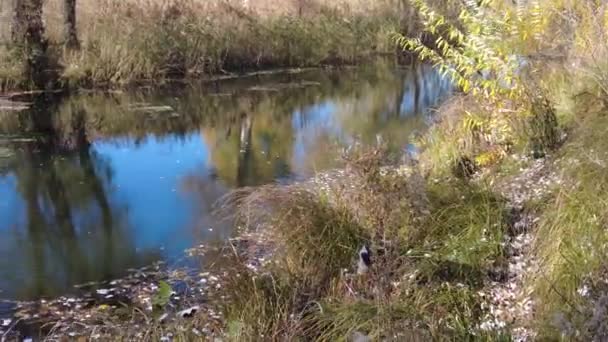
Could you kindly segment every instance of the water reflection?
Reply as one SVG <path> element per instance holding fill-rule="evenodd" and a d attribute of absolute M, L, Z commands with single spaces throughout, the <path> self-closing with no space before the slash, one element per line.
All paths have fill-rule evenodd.
<path fill-rule="evenodd" d="M 86 146 L 80 147 L 77 151 L 52 153 L 45 145 L 31 143 L 18 148 L 14 157 L 18 161 L 7 176 L 3 177 L 0 186 L 0 195 L 3 199 L 0 214 L 2 218 L 0 248 L 0 287 L 3 291 L 2 296 L 29 298 L 56 294 L 75 284 L 95 279 L 103 279 L 115 276 L 115 266 L 136 265 L 151 262 L 159 257 L 158 253 L 144 251 L 137 253 L 133 247 L 133 236 L 128 235 L 128 208 L 113 203 L 109 198 L 108 184 L 112 181 L 109 165 L 98 153 Z"/>
<path fill-rule="evenodd" d="M 154 93 L 84 94 L 59 101 L 40 100 L 30 111 L 0 115 L 0 173 L 0 298 L 32 298 L 57 295 L 82 282 L 116 277 L 131 267 L 147 264 L 153 260 L 178 258 L 186 247 L 206 241 L 226 238 L 230 233 L 229 225 L 210 216 L 213 203 L 232 188 L 307 177 L 318 171 L 338 166 L 338 148 L 355 140 L 374 141 L 378 132 L 397 149 L 404 149 L 412 132 L 424 129 L 428 117 L 424 110 L 438 102 L 450 86 L 426 65 L 408 70 L 398 70 L 385 64 L 372 68 L 333 72 L 307 72 L 302 74 L 256 77 L 207 85 L 193 85 Z"/>

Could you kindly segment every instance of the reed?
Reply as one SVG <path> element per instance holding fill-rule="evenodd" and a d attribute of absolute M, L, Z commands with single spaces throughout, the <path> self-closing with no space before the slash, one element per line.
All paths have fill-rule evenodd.
<path fill-rule="evenodd" d="M 77 2 L 77 26 L 81 49 L 74 51 L 64 50 L 62 0 L 45 1 L 44 8 L 46 35 L 50 43 L 51 55 L 57 58 L 61 84 L 68 85 L 114 86 L 142 82 L 156 82 L 174 78 L 192 77 L 265 68 L 315 66 L 327 64 L 354 64 L 373 55 L 395 51 L 389 39 L 389 33 L 399 28 L 400 15 L 392 10 L 392 1 L 365 2 L 356 0 L 340 1 L 317 1 L 309 0 L 272 2 L 268 1 L 135 0 L 127 1 L 105 0 L 98 1 L 86 0 Z M 0 51 L 6 64 L 0 65 L 0 75 L 7 87 L 24 82 L 15 71 L 22 62 L 11 57 L 9 43 L 7 51 Z"/>

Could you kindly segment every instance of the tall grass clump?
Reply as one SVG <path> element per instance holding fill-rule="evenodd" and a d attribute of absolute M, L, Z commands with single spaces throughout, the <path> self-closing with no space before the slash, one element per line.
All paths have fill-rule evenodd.
<path fill-rule="evenodd" d="M 355 251 L 367 239 L 365 233 L 355 221 L 352 215 L 343 209 L 330 206 L 325 196 L 312 189 L 296 185 L 287 187 L 275 186 L 265 187 L 249 193 L 241 192 L 232 195 L 242 220 L 247 223 L 249 229 L 264 229 L 276 245 L 277 249 L 272 257 L 274 261 L 269 267 L 269 273 L 259 276 L 243 270 L 245 276 L 234 279 L 232 287 L 234 301 L 226 310 L 228 317 L 228 333 L 237 340 L 258 338 L 283 339 L 304 336 L 305 332 L 300 320 L 315 300 L 325 293 L 334 278 L 339 277 L 343 269 L 350 266 Z"/>
<path fill-rule="evenodd" d="M 606 8 L 589 0 L 570 4 L 558 2 L 544 5 L 560 15 L 556 20 L 562 23 L 562 30 L 570 33 L 559 41 L 570 50 L 559 78 L 553 76 L 547 80 L 553 81 L 553 96 L 557 104 L 558 117 L 568 124 L 569 141 L 559 153 L 554 166 L 561 171 L 562 185 L 555 198 L 548 203 L 539 225 L 534 251 L 540 260 L 539 276 L 531 281 L 537 293 L 539 305 L 537 317 L 541 337 L 583 340 L 601 340 L 607 338 L 606 319 L 607 288 L 605 262 L 608 239 L 605 230 L 606 201 L 605 190 L 608 180 L 606 176 L 606 152 L 608 148 L 603 137 L 606 133 L 606 66 L 604 61 L 607 55 L 605 35 L 606 31 Z"/>
<path fill-rule="evenodd" d="M 22 85 L 27 80 L 24 80 L 24 72 L 23 65 L 17 61 L 19 61 L 19 52 L 15 49 L 0 45 L 0 92 L 3 91 L 16 88 Z"/>
<path fill-rule="evenodd" d="M 296 186 L 284 188 L 278 186 L 263 188 L 245 196 L 243 201 L 238 204 L 239 210 L 245 211 L 247 219 L 263 224 L 272 229 L 273 235 L 279 245 L 284 247 L 279 252 L 286 262 L 283 266 L 288 273 L 294 275 L 312 275 L 306 280 L 315 286 L 319 286 L 331 276 L 335 276 L 343 268 L 348 266 L 352 258 L 352 252 L 365 241 L 365 234 L 349 212 L 342 208 L 330 206 L 325 196 L 312 190 Z"/>
<path fill-rule="evenodd" d="M 478 291 L 489 279 L 490 270 L 502 262 L 501 240 L 506 228 L 504 201 L 481 188 L 473 187 L 452 177 L 441 183 L 428 182 L 416 171 L 386 166 L 391 160 L 382 149 L 357 149 L 346 156 L 348 167 L 340 179 L 319 185 L 313 182 L 283 187 L 273 186 L 232 194 L 227 202 L 230 208 L 235 208 L 244 230 L 263 231 L 273 246 L 272 262 L 257 273 L 245 270 L 232 282 L 230 299 L 225 309 L 228 314 L 227 331 L 237 340 L 267 337 L 274 339 L 311 338 L 315 340 L 344 340 L 360 334 L 375 339 L 412 337 L 425 338 L 471 338 L 476 334 L 485 335 L 478 327 L 485 313 Z M 368 271 L 364 272 L 357 265 L 358 253 L 364 245 L 371 251 L 372 263 Z"/>
<path fill-rule="evenodd" d="M 563 170 L 564 184 L 554 200 L 544 212 L 537 236 L 536 249 L 540 259 L 540 277 L 534 282 L 539 298 L 539 319 L 542 334 L 548 337 L 563 336 L 567 338 L 590 339 L 607 336 L 605 323 L 606 297 L 608 293 L 605 262 L 607 255 L 608 236 L 605 230 L 605 215 L 608 210 L 605 194 L 608 183 L 606 175 L 606 145 L 602 137 L 606 134 L 605 110 L 600 113 L 587 113 L 586 117 L 580 117 L 578 127 L 573 128 L 571 141 L 561 154 L 557 166 Z"/>

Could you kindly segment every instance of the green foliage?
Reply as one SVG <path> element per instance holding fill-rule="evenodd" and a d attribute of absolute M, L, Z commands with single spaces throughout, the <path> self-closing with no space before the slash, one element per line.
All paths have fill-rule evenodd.
<path fill-rule="evenodd" d="M 505 201 L 486 190 L 455 182 L 446 184 L 429 184 L 429 200 L 433 205 L 427 228 L 418 233 L 423 236 L 424 245 L 427 250 L 421 250 L 420 253 L 431 253 L 437 260 L 462 266 L 461 270 L 482 270 L 502 257 L 503 250 L 501 246 L 503 235 L 506 230 Z M 475 281 L 474 277 L 467 280 L 464 276 L 465 281 Z"/>
<path fill-rule="evenodd" d="M 578 122 L 571 133 L 570 141 L 561 154 L 557 162 L 564 178 L 556 196 L 543 211 L 542 219 L 539 225 L 536 242 L 536 251 L 540 261 L 539 276 L 531 280 L 538 297 L 538 317 L 541 336 L 549 338 L 561 336 L 583 340 L 604 335 L 605 317 L 601 315 L 607 291 L 605 260 L 607 256 L 608 235 L 605 228 L 605 217 L 608 207 L 605 194 L 608 189 L 608 181 L 605 158 L 608 148 L 603 137 L 607 134 L 606 128 L 608 124 L 604 111 L 599 112 L 580 114 Z"/>
<path fill-rule="evenodd" d="M 428 5 L 425 0 L 413 0 L 412 4 L 416 7 L 421 18 L 424 32 L 434 38 L 434 46 L 428 46 L 419 38 L 410 38 L 397 33 L 393 36 L 395 40 L 403 49 L 414 52 L 422 59 L 433 63 L 445 75 L 449 77 L 464 91 L 490 99 L 502 96 L 516 98 L 522 89 L 516 72 L 518 67 L 516 61 L 508 54 L 498 48 L 496 42 L 500 40 L 499 32 L 506 27 L 503 22 L 487 9 L 487 2 L 467 1 L 463 7 L 456 23 L 452 22 Z"/>
<path fill-rule="evenodd" d="M 426 0 L 414 0 L 413 3 L 419 14 L 425 37 L 431 37 L 432 42 L 395 33 L 394 40 L 403 48 L 430 62 L 455 83 L 465 95 L 460 106 L 447 107 L 447 112 L 456 111 L 454 115 L 459 122 L 441 123 L 428 136 L 439 140 L 427 142 L 433 167 L 450 168 L 457 174 L 462 174 L 462 160 L 471 160 L 475 165 L 466 168 L 473 170 L 478 166 L 488 166 L 496 163 L 515 147 L 540 157 L 558 146 L 561 138 L 554 105 L 547 96 L 547 84 L 543 82 L 537 64 L 516 54 L 539 49 L 543 44 L 530 45 L 528 41 L 541 42 L 551 21 L 547 11 L 547 5 L 534 1 L 524 4 L 520 2 L 514 6 L 501 1 L 465 1 L 460 7 L 460 13 L 457 18 L 448 17 Z"/>
<path fill-rule="evenodd" d="M 152 304 L 156 310 L 163 310 L 165 306 L 169 303 L 172 294 L 172 290 L 171 286 L 167 283 L 163 281 L 160 281 L 158 290 L 152 299 Z"/>
<path fill-rule="evenodd" d="M 245 269 L 236 268 L 240 276 L 229 280 L 227 290 L 232 299 L 225 307 L 224 311 L 228 324 L 227 328 L 228 338 L 232 341 L 254 340 L 261 338 L 267 338 L 271 340 L 281 339 L 290 340 L 303 336 L 302 328 L 296 315 L 305 310 L 305 302 L 300 299 L 307 289 L 298 280 L 283 277 L 278 278 L 271 274 L 258 276 Z"/>

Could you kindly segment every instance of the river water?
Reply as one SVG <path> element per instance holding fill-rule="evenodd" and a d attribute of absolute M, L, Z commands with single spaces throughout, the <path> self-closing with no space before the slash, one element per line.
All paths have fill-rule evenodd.
<path fill-rule="evenodd" d="M 413 134 L 424 130 L 431 120 L 430 109 L 449 93 L 449 83 L 428 66 L 402 68 L 381 64 L 365 68 L 264 75 L 196 85 L 183 85 L 161 90 L 141 89 L 132 92 L 84 93 L 60 99 L 34 98 L 23 100 L 33 102 L 30 109 L 19 111 L 0 111 L 0 299 L 32 299 L 57 296 L 71 291 L 76 284 L 116 278 L 135 268 L 160 260 L 176 263 L 188 247 L 219 241 L 231 235 L 230 225 L 212 215 L 214 202 L 232 188 L 304 179 L 318 172 L 340 166 L 340 148 L 357 141 L 373 143 L 379 134 L 396 150 L 406 149 Z"/>

